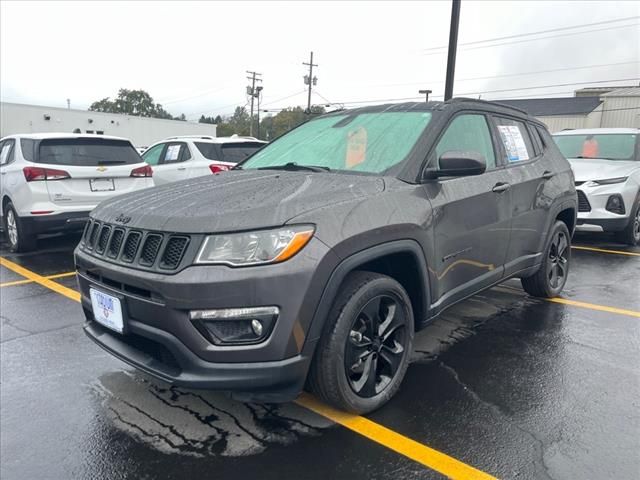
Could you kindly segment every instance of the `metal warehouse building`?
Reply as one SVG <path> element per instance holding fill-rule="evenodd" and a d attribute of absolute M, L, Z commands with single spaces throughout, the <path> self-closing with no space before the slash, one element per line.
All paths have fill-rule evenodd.
<path fill-rule="evenodd" d="M 574 97 L 503 100 L 499 102 L 525 110 L 547 125 L 551 133 L 567 129 L 589 128 L 640 127 L 640 87 L 614 87 L 602 88 L 586 88 L 576 91 Z"/>
<path fill-rule="evenodd" d="M 159 119 L 153 118 L 70 109 L 2 102 L 0 106 L 0 138 L 7 135 L 23 133 L 58 132 L 66 132 L 70 133 L 77 129 L 84 133 L 89 133 L 120 136 L 130 139 L 136 147 L 145 147 L 170 136 L 187 135 L 201 135 L 216 136 L 216 126 L 211 124 Z"/>

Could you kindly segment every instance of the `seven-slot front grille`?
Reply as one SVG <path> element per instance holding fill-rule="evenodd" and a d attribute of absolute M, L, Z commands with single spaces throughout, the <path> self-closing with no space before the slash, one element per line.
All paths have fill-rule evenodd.
<path fill-rule="evenodd" d="M 81 245 L 85 250 L 90 252 L 93 256 L 102 257 L 116 263 L 122 263 L 151 269 L 158 268 L 164 270 L 175 270 L 180 266 L 190 242 L 190 236 L 182 235 L 165 234 L 154 232 L 145 232 L 141 230 L 128 228 L 90 220 L 83 235 Z"/>
<path fill-rule="evenodd" d="M 581 190 L 577 190 L 578 202 L 578 211 L 581 212 L 587 212 L 591 211 L 591 206 L 585 194 Z"/>

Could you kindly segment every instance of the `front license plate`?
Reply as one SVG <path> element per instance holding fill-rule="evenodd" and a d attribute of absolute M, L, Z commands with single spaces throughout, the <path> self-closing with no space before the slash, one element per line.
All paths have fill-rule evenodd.
<path fill-rule="evenodd" d="M 99 178 L 95 179 L 89 179 L 90 187 L 91 191 L 97 192 L 102 191 L 114 191 L 115 187 L 113 179 L 109 178 Z"/>
<path fill-rule="evenodd" d="M 119 298 L 104 293 L 100 291 L 90 288 L 90 293 L 94 317 L 97 322 L 107 327 L 120 333 L 123 333 L 124 326 L 121 303 Z"/>

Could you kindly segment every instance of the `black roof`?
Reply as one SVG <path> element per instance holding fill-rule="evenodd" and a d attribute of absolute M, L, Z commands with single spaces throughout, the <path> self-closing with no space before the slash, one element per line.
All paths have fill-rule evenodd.
<path fill-rule="evenodd" d="M 534 116 L 584 115 L 591 112 L 602 103 L 599 97 L 562 97 L 560 98 L 517 99 L 513 100 L 500 100 L 497 102 L 521 109 Z"/>

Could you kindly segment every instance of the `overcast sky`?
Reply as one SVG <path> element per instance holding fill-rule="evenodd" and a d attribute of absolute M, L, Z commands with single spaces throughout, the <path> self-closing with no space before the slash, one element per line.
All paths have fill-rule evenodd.
<path fill-rule="evenodd" d="M 436 99 L 442 98 L 446 66 L 446 47 L 448 41 L 451 1 L 435 2 L 157 2 L 1 2 L 0 7 L 0 98 L 5 101 L 64 107 L 69 97 L 72 108 L 86 108 L 95 100 L 116 95 L 119 88 L 144 89 L 174 115 L 184 113 L 190 120 L 202 115 L 227 114 L 246 103 L 247 69 L 263 73 L 263 107 L 268 109 L 307 104 L 303 78 L 310 51 L 314 51 L 318 83 L 312 99 L 313 104 L 368 101 L 380 103 L 386 100 L 416 97 L 419 88 L 431 88 Z M 556 95 L 571 96 L 575 88 L 613 84 L 636 85 L 640 82 L 640 2 L 462 1 L 455 94 L 486 98 L 515 98 Z M 513 37 L 486 43 L 466 43 L 503 37 Z M 530 36 L 516 35 L 549 30 L 556 31 Z M 592 24 L 579 28 L 564 28 Z"/>

